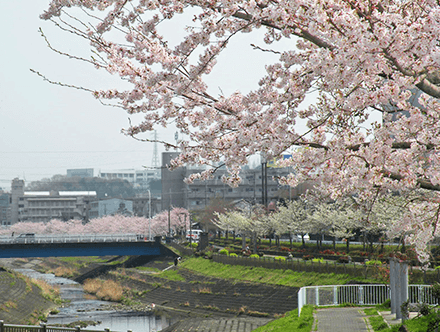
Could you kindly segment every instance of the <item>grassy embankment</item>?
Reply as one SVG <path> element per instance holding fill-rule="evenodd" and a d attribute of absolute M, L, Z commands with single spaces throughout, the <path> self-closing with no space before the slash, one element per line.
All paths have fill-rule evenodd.
<path fill-rule="evenodd" d="M 311 272 L 298 272 L 290 270 L 268 269 L 258 267 L 236 266 L 226 265 L 209 260 L 200 258 L 187 258 L 180 265 L 185 268 L 206 275 L 226 279 L 231 279 L 275 285 L 280 285 L 294 287 L 300 287 L 318 285 L 337 285 L 344 284 L 350 281 L 377 282 L 377 280 L 372 280 L 361 278 L 357 278 L 344 274 L 331 274 Z"/>

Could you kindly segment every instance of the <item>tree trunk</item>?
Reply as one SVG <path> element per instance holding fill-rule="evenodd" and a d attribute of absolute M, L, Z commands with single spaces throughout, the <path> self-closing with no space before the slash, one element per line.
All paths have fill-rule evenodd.
<path fill-rule="evenodd" d="M 255 232 L 254 231 L 252 237 L 254 238 L 252 239 L 253 245 L 253 253 L 256 254 L 257 252 L 257 237 Z"/>
<path fill-rule="evenodd" d="M 335 252 L 336 250 L 336 236 L 333 236 L 333 248 Z"/>
<path fill-rule="evenodd" d="M 406 252 L 405 240 L 403 236 L 402 239 L 402 241 L 401 252 L 404 253 Z"/>
<path fill-rule="evenodd" d="M 242 232 L 242 250 L 246 250 L 246 235 L 245 237 L 244 232 Z"/>
<path fill-rule="evenodd" d="M 346 250 L 348 254 L 350 250 L 349 246 L 350 240 L 348 237 L 346 240 Z"/>

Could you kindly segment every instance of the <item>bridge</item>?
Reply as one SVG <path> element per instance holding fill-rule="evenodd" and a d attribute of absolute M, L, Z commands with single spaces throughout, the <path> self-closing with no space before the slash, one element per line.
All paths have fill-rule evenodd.
<path fill-rule="evenodd" d="M 161 244 L 161 237 L 156 237 L 154 241 L 148 241 L 143 235 L 135 234 L 107 235 L 73 235 L 51 236 L 43 236 L 31 234 L 24 234 L 14 237 L 0 237 L 0 258 L 53 257 L 90 256 L 163 256 L 176 256 L 173 252 Z"/>

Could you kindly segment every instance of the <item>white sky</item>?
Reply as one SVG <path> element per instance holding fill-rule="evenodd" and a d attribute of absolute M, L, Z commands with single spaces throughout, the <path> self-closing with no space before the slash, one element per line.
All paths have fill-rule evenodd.
<path fill-rule="evenodd" d="M 99 170 L 130 169 L 139 169 L 143 166 L 151 166 L 153 144 L 139 142 L 122 134 L 121 129 L 128 126 L 128 115 L 121 109 L 104 106 L 86 92 L 53 85 L 30 71 L 30 67 L 56 81 L 96 88 L 103 86 L 109 87 L 108 77 L 89 66 L 56 54 L 47 47 L 38 30 L 41 26 L 52 45 L 66 52 L 75 52 L 78 46 L 76 39 L 71 40 L 69 34 L 62 32 L 51 23 L 41 20 L 39 16 L 48 5 L 50 0 L 14 1 L 0 0 L 0 25 L 1 29 L 0 76 L 0 188 L 9 189 L 11 180 L 17 176 L 27 182 L 49 178 L 56 174 L 66 174 L 66 169 L 77 168 L 94 168 L 96 175 Z M 264 64 L 274 59 L 274 55 L 252 50 L 250 43 L 256 43 L 264 47 L 260 41 L 261 33 L 257 39 L 244 35 L 235 37 L 228 47 L 228 51 L 219 58 L 219 64 L 213 73 L 213 87 L 226 94 L 239 90 L 245 92 L 257 87 L 258 80 L 264 73 Z M 160 139 L 174 142 L 174 130 L 158 128 L 158 135 Z M 176 29 L 172 26 L 172 33 L 176 37 Z M 158 145 L 159 153 L 164 150 Z"/>

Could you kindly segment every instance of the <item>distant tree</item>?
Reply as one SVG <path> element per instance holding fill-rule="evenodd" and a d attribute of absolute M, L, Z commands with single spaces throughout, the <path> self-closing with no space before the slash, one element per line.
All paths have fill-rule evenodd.
<path fill-rule="evenodd" d="M 267 225 L 262 219 L 260 215 L 256 215 L 253 219 L 252 215 L 247 212 L 234 211 L 230 211 L 223 214 L 217 213 L 217 219 L 215 223 L 219 228 L 227 231 L 232 230 L 236 232 L 241 234 L 242 240 L 242 249 L 245 249 L 246 245 L 246 236 L 253 236 L 253 239 L 266 233 L 267 231 Z"/>
<path fill-rule="evenodd" d="M 121 215 L 107 216 L 90 220 L 91 221 L 85 224 L 80 220 L 70 220 L 66 222 L 56 219 L 54 219 L 46 223 L 38 222 L 23 222 L 14 224 L 8 229 L 0 229 L 0 235 L 13 234 L 28 233 L 61 235 L 66 234 L 72 235 L 79 234 L 142 234 L 147 236 L 150 228 L 152 236 L 160 236 L 168 234 L 168 212 L 165 211 L 150 220 L 144 217 L 125 216 Z M 178 208 L 173 208 L 170 213 L 170 225 L 172 230 L 175 234 L 186 229 L 184 214 L 188 215 L 186 220 L 189 221 L 189 214 L 186 209 Z"/>
<path fill-rule="evenodd" d="M 289 201 L 284 204 L 280 204 L 278 207 L 278 212 L 271 215 L 268 219 L 276 233 L 280 235 L 288 232 L 291 238 L 292 234 L 296 234 L 301 235 L 302 239 L 302 245 L 305 246 L 305 241 L 304 236 L 308 233 L 312 231 L 311 225 L 309 220 L 310 208 L 305 200 L 301 199 L 293 201 Z"/>
<path fill-rule="evenodd" d="M 341 199 L 334 202 L 322 202 L 315 206 L 315 210 L 309 217 L 310 224 L 315 226 L 318 225 L 317 229 L 323 229 L 322 225 L 325 225 L 325 234 L 332 236 L 334 240 L 333 242 L 334 246 L 336 238 L 344 239 L 346 242 L 347 253 L 349 250 L 350 238 L 355 235 L 355 230 L 359 227 L 362 216 L 355 203 L 350 197 L 346 199 Z"/>
<path fill-rule="evenodd" d="M 233 209 L 234 208 L 232 203 L 218 197 L 210 199 L 207 206 L 200 210 L 197 210 L 195 213 L 197 217 L 197 221 L 201 224 L 203 229 L 207 232 L 211 230 L 217 230 L 216 222 L 218 219 L 218 214 L 222 214 Z"/>

